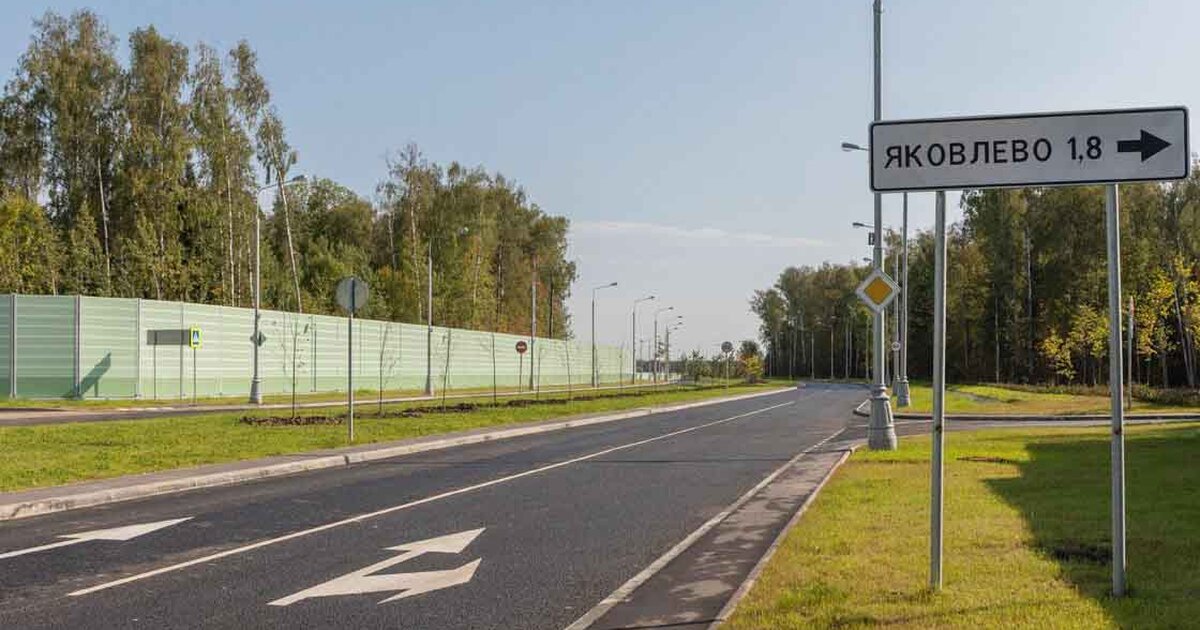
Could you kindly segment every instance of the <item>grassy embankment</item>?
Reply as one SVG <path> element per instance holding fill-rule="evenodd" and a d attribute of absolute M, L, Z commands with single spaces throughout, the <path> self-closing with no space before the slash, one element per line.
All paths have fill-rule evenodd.
<path fill-rule="evenodd" d="M 1076 415 L 1081 414 L 1107 414 L 1110 409 L 1110 400 L 1106 390 L 1095 388 L 1073 392 L 1040 390 L 1032 387 L 1011 387 L 1000 385 L 948 385 L 946 395 L 946 411 L 950 414 Z M 927 383 L 914 383 L 910 385 L 911 406 L 896 410 L 903 412 L 930 413 L 932 408 L 932 389 Z M 1182 400 L 1177 404 L 1134 400 L 1131 412 L 1200 412 L 1200 408 L 1188 401 Z"/>
<path fill-rule="evenodd" d="M 899 452 L 858 452 L 840 469 L 785 541 L 727 628 L 891 627 L 1029 628 L 1193 627 L 1200 615 L 1200 514 L 1200 422 L 1181 425 L 1130 427 L 1127 444 L 1127 476 L 1129 597 L 1110 598 L 1109 439 L 1103 428 L 1049 428 L 949 433 L 947 439 L 945 588 L 937 594 L 928 591 L 929 439 L 904 438 Z"/>
<path fill-rule="evenodd" d="M 0 492 L 190 466 L 304 452 L 347 445 L 346 430 L 336 417 L 342 410 L 301 410 L 299 416 L 317 420 L 300 426 L 243 423 L 244 418 L 290 415 L 287 411 L 235 412 L 149 419 L 0 428 Z M 600 392 L 576 392 L 575 398 L 585 395 L 591 399 L 566 401 L 566 394 L 540 395 L 540 400 L 557 399 L 562 403 L 512 406 L 503 398 L 497 406 L 491 406 L 491 396 L 451 401 L 444 412 L 432 401 L 384 405 L 382 418 L 374 406 L 356 409 L 356 444 L 374 443 L 486 427 L 697 400 L 760 391 L 774 385 L 770 384 L 723 387 L 678 387 L 635 394 L 611 390 Z M 478 405 L 469 411 L 453 409 L 461 404 Z"/>

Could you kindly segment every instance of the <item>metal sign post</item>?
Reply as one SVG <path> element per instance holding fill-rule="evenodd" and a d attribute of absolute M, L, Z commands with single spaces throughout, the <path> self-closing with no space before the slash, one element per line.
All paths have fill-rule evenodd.
<path fill-rule="evenodd" d="M 870 126 L 871 146 L 870 188 L 877 193 L 924 190 L 937 192 L 935 279 L 934 363 L 931 540 L 931 587 L 938 590 L 942 582 L 942 532 L 944 433 L 945 287 L 945 189 L 1095 184 L 1106 184 L 1106 221 L 1109 294 L 1109 382 L 1111 401 L 1111 477 L 1112 593 L 1119 597 L 1126 593 L 1126 533 L 1124 463 L 1124 390 L 1122 358 L 1119 210 L 1118 182 L 1185 179 L 1189 173 L 1188 111 L 1182 107 L 1136 109 L 876 122 Z M 873 308 L 886 299 L 886 288 L 870 278 L 859 289 L 860 297 Z M 1131 320 L 1130 355 L 1133 343 Z"/>
<path fill-rule="evenodd" d="M 934 332 L 932 412 L 933 430 L 932 440 L 930 569 L 930 588 L 936 591 L 941 589 L 942 583 L 944 481 L 944 411 L 945 381 L 946 269 L 945 191 L 937 191 L 935 206 L 935 243 L 933 327 Z"/>
<path fill-rule="evenodd" d="M 1125 594 L 1126 550 L 1124 456 L 1124 446 L 1123 368 L 1121 360 L 1121 294 L 1119 216 L 1119 198 L 1117 184 L 1111 184 L 1106 187 L 1106 211 L 1110 324 L 1109 351 L 1111 410 L 1111 463 L 1112 559 L 1112 583 L 1114 596 L 1120 597 Z"/>
<path fill-rule="evenodd" d="M 348 277 L 340 280 L 335 291 L 338 304 L 348 311 L 348 350 L 347 355 L 348 361 L 347 372 L 348 394 L 348 438 L 351 443 L 354 439 L 354 394 L 353 375 L 354 371 L 353 356 L 353 337 L 354 315 L 357 310 L 367 303 L 369 295 L 368 284 L 355 277 Z"/>

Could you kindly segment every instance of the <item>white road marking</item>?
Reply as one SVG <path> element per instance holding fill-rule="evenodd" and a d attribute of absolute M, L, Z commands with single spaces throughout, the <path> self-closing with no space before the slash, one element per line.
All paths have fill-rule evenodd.
<path fill-rule="evenodd" d="M 703 536 L 727 518 L 756 494 L 782 474 L 802 457 L 817 449 L 844 432 L 844 427 L 799 453 L 762 480 L 725 509 L 707 521 L 653 562 L 618 588 L 581 617 L 563 630 L 583 630 L 587 629 L 617 604 L 625 600 L 639 587 L 660 571 L 669 563 L 684 552 Z"/>
<path fill-rule="evenodd" d="M 395 591 L 402 591 L 377 603 L 381 604 L 470 582 L 482 559 L 477 559 L 456 569 L 395 574 L 370 575 L 377 572 L 427 553 L 460 553 L 485 530 L 480 528 L 431 539 L 400 545 L 386 549 L 403 553 L 269 603 L 273 606 L 286 606 L 307 598 Z"/>
<path fill-rule="evenodd" d="M 188 520 L 192 517 L 175 519 L 96 530 L 60 536 L 66 540 L 0 554 L 0 559 L 5 559 L 41 551 L 73 545 L 94 540 L 115 541 L 126 541 Z"/>
<path fill-rule="evenodd" d="M 594 452 L 590 454 L 566 460 L 435 495 L 332 522 L 243 546 L 227 550 L 82 589 L 69 593 L 70 596 L 81 596 L 217 560 L 332 529 L 446 499 L 596 458 L 612 453 L 737 420 L 792 404 L 796 401 L 789 401 L 726 418 Z"/>

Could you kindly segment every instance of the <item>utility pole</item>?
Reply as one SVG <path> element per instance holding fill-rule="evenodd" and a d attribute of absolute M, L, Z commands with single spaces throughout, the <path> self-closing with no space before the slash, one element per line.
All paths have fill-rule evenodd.
<path fill-rule="evenodd" d="M 433 326 L 433 273 L 432 250 L 432 235 L 427 248 L 427 293 L 426 297 L 427 315 L 427 343 L 426 366 L 426 378 L 424 392 L 425 396 L 433 396 L 432 367 L 432 348 Z"/>
<path fill-rule="evenodd" d="M 893 450 L 898 447 L 891 408 L 884 377 L 884 312 L 880 310 L 873 315 L 872 345 L 874 369 L 868 430 L 868 445 L 873 450 Z M 877 123 L 882 118 L 881 95 L 881 0 L 873 0 L 873 85 L 874 91 L 873 118 Z M 875 269 L 882 271 L 882 196 L 877 191 L 874 195 L 874 238 L 873 265 Z"/>

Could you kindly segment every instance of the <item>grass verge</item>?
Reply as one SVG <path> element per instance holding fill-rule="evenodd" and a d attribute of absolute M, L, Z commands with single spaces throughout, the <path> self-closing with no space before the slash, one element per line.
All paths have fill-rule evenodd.
<path fill-rule="evenodd" d="M 1110 399 L 1106 391 L 1092 390 L 1076 393 L 1035 391 L 1029 388 L 1012 388 L 1001 385 L 948 385 L 946 395 L 946 411 L 950 414 L 1068 415 L 1091 414 L 1107 414 L 1110 409 Z M 911 406 L 896 411 L 923 413 L 930 413 L 932 409 L 932 388 L 927 384 L 912 383 L 910 387 Z M 1200 412 L 1200 408 L 1190 405 L 1177 405 L 1135 400 L 1131 412 Z"/>
<path fill-rule="evenodd" d="M 1129 597 L 1110 598 L 1108 437 L 1102 428 L 996 430 L 947 434 L 945 590 L 937 594 L 928 591 L 929 439 L 906 438 L 896 453 L 858 452 L 839 471 L 784 542 L 727 627 L 735 629 L 887 626 L 907 628 L 1035 627 L 1039 628 L 1190 627 L 1200 618 L 1200 571 L 1200 471 L 1195 458 L 1200 449 L 1200 423 L 1130 427 L 1127 432 L 1127 477 Z"/>
<path fill-rule="evenodd" d="M 278 426 L 247 423 L 242 419 L 280 415 L 279 410 L 250 413 L 236 412 L 136 420 L 10 427 L 0 427 L 0 444 L 5 457 L 0 460 L 0 491 L 10 491 L 191 466 L 305 452 L 348 445 L 343 424 L 314 422 L 300 426 Z M 689 401 L 762 391 L 767 385 L 742 385 L 729 387 L 679 388 L 633 394 L 611 391 L 587 394 L 591 400 L 574 400 L 555 405 L 508 406 L 503 398 L 499 406 L 489 406 L 491 396 L 454 401 L 481 405 L 469 412 L 432 410 L 430 401 L 384 405 L 382 418 L 374 407 L 356 409 L 356 444 L 375 443 L 483 427 L 538 421 L 564 416 L 604 412 Z M 341 410 L 300 410 L 300 417 L 322 419 Z M 417 417 L 399 417 L 402 412 L 421 409 Z M 566 394 L 540 395 L 540 399 L 565 398 Z"/>

